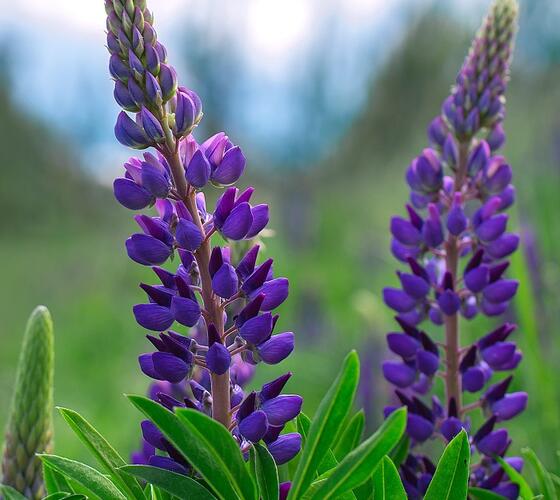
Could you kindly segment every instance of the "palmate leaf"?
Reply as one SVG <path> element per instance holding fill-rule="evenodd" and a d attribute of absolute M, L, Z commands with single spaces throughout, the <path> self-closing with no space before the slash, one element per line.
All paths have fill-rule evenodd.
<path fill-rule="evenodd" d="M 452 439 L 445 449 L 443 454 L 438 464 L 425 496 L 425 500 L 453 500 L 467 497 L 469 471 L 470 453 L 468 438 L 466 433 L 463 428 L 460 433 Z"/>
<path fill-rule="evenodd" d="M 120 470 L 154 485 L 172 495 L 180 500 L 210 500 L 216 498 L 210 492 L 199 483 L 192 479 L 184 475 L 172 472 L 161 468 L 144 465 L 127 465 L 120 468 Z"/>
<path fill-rule="evenodd" d="M 373 500 L 406 500 L 407 496 L 398 472 L 392 460 L 386 455 L 381 461 L 374 472 L 373 481 L 374 491 Z"/>
<path fill-rule="evenodd" d="M 190 418 L 181 418 L 150 399 L 140 396 L 128 396 L 131 402 L 155 424 L 167 438 L 198 472 L 212 490 L 216 497 L 226 500 L 239 498 L 251 500 L 256 498 L 256 486 L 242 461 L 242 468 L 238 468 L 238 462 L 241 453 L 235 442 L 227 430 L 220 424 L 198 412 L 202 419 Z M 236 451 L 232 451 L 235 444 Z M 243 485 L 240 481 L 246 481 Z M 199 427 L 194 425 L 195 421 Z"/>
<path fill-rule="evenodd" d="M 511 481 L 519 486 L 519 496 L 524 500 L 529 500 L 533 499 L 534 495 L 530 487 L 522 475 L 518 472 L 509 464 L 502 458 L 498 456 L 494 457 L 500 464 Z"/>
<path fill-rule="evenodd" d="M 258 443 L 254 443 L 250 451 L 250 465 L 259 488 L 261 500 L 278 500 L 279 496 L 279 482 L 278 471 L 274 460 L 267 448 Z"/>
<path fill-rule="evenodd" d="M 385 455 L 390 452 L 400 439 L 406 429 L 406 408 L 402 407 L 392 413 L 377 431 L 342 460 L 312 497 L 315 500 L 335 498 L 365 482 L 372 475 L 374 470 Z"/>
<path fill-rule="evenodd" d="M 359 378 L 359 360 L 356 352 L 352 351 L 346 358 L 341 371 L 319 406 L 315 418 L 310 427 L 305 446 L 301 455 L 288 497 L 289 500 L 301 498 L 310 485 L 320 464 L 331 447 L 343 424 L 348 414 L 354 398 Z"/>
<path fill-rule="evenodd" d="M 39 455 L 40 459 L 50 467 L 81 485 L 93 498 L 99 498 L 103 500 L 126 500 L 126 497 L 118 489 L 113 482 L 97 470 L 83 463 L 54 455 L 43 454 Z"/>
<path fill-rule="evenodd" d="M 351 417 L 346 427 L 337 441 L 333 451 L 336 459 L 339 461 L 349 453 L 359 444 L 363 431 L 365 423 L 365 415 L 362 409 Z"/>
<path fill-rule="evenodd" d="M 523 448 L 522 454 L 526 461 L 531 464 L 531 466 L 536 476 L 540 490 L 546 499 L 555 500 L 559 500 L 550 473 L 545 468 L 532 449 L 528 448 Z"/>
<path fill-rule="evenodd" d="M 81 415 L 74 411 L 69 409 L 59 407 L 58 410 L 71 428 L 79 438 L 86 446 L 103 468 L 111 477 L 114 483 L 125 493 L 127 497 L 138 500 L 145 499 L 144 493 L 137 480 L 133 477 L 119 471 L 119 468 L 127 464 L 119 454 L 97 430 L 85 419 Z"/>

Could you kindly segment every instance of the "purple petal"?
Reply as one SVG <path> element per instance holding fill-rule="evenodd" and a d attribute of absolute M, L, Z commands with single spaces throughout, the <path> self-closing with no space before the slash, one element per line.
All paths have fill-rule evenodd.
<path fill-rule="evenodd" d="M 503 280 L 499 280 L 487 286 L 483 291 L 484 298 L 490 302 L 495 303 L 500 303 L 509 301 L 516 293 L 519 285 L 519 281 L 504 279 Z"/>
<path fill-rule="evenodd" d="M 489 278 L 489 267 L 485 265 L 481 265 L 465 273 L 464 278 L 465 284 L 469 290 L 470 290 L 474 293 L 478 293 L 488 284 Z"/>
<path fill-rule="evenodd" d="M 390 228 L 393 235 L 400 243 L 406 246 L 416 246 L 420 244 L 421 240 L 421 235 L 419 230 L 410 222 L 400 217 L 392 217 Z"/>
<path fill-rule="evenodd" d="M 265 204 L 257 205 L 251 209 L 253 220 L 252 224 L 246 236 L 247 240 L 253 238 L 256 236 L 265 228 L 269 221 L 269 206 Z"/>
<path fill-rule="evenodd" d="M 194 154 L 186 169 L 186 178 L 191 185 L 197 188 L 201 188 L 205 186 L 208 181 L 210 176 L 211 168 L 209 161 L 199 148 Z"/>
<path fill-rule="evenodd" d="M 499 400 L 492 405 L 492 413 L 497 416 L 497 421 L 503 421 L 511 419 L 523 411 L 524 411 L 527 405 L 528 396 L 526 392 L 516 392 L 514 393 L 506 394 L 503 398 Z"/>
<path fill-rule="evenodd" d="M 296 417 L 302 409 L 303 399 L 297 395 L 281 395 L 266 401 L 261 405 L 261 409 L 267 414 L 269 424 L 277 426 L 282 425 Z"/>
<path fill-rule="evenodd" d="M 239 431 L 244 438 L 252 442 L 257 442 L 264 437 L 268 429 L 268 419 L 266 413 L 261 410 L 257 410 L 244 419 L 239 424 Z"/>
<path fill-rule="evenodd" d="M 253 222 L 253 218 L 250 205 L 245 202 L 236 206 L 227 217 L 223 225 L 220 230 L 225 237 L 234 240 L 241 240 L 246 236 Z"/>
<path fill-rule="evenodd" d="M 276 441 L 267 445 L 268 449 L 275 461 L 277 465 L 281 465 L 289 461 L 297 455 L 301 448 L 301 436 L 297 433 L 282 434 Z"/>
<path fill-rule="evenodd" d="M 399 333 L 389 333 L 387 336 L 387 340 L 389 348 L 395 353 L 404 358 L 410 358 L 414 356 L 416 352 L 420 345 L 418 341 L 408 335 Z"/>
<path fill-rule="evenodd" d="M 499 430 L 491 432 L 479 441 L 477 443 L 477 447 L 480 452 L 490 457 L 494 455 L 501 455 L 505 450 L 508 444 L 508 432 L 504 429 L 499 429 Z"/>
<path fill-rule="evenodd" d="M 168 470 L 179 474 L 188 475 L 188 472 L 186 468 L 172 459 L 164 456 L 155 455 L 149 458 L 149 465 L 160 468 Z"/>
<path fill-rule="evenodd" d="M 171 312 L 176 321 L 186 326 L 191 327 L 197 323 L 201 314 L 199 303 L 195 301 L 187 298 L 175 296 L 172 300 L 171 307 Z"/>
<path fill-rule="evenodd" d="M 133 210 L 139 210 L 145 208 L 154 201 L 153 197 L 148 191 L 131 180 L 126 178 L 116 178 L 113 184 L 113 189 L 116 200 L 127 208 Z"/>
<path fill-rule="evenodd" d="M 223 298 L 228 299 L 234 295 L 238 290 L 238 277 L 234 267 L 227 263 L 224 263 L 216 272 L 212 278 L 212 289 L 217 295 Z"/>
<path fill-rule="evenodd" d="M 437 371 L 439 367 L 439 360 L 438 356 L 433 353 L 429 351 L 423 350 L 419 350 L 417 353 L 417 364 L 419 371 L 423 373 L 428 376 L 434 375 Z"/>
<path fill-rule="evenodd" d="M 294 349 L 294 334 L 291 332 L 285 332 L 273 336 L 267 341 L 257 346 L 257 351 L 262 361 L 268 364 L 277 364 L 286 358 Z"/>
<path fill-rule="evenodd" d="M 229 369 L 231 362 L 231 356 L 227 348 L 222 344 L 215 342 L 209 348 L 206 354 L 206 362 L 209 370 L 216 374 L 221 375 L 225 373 Z"/>
<path fill-rule="evenodd" d="M 148 162 L 143 162 L 141 171 L 142 185 L 146 189 L 155 197 L 162 199 L 166 198 L 171 187 L 168 178 L 162 170 Z"/>
<path fill-rule="evenodd" d="M 168 329 L 173 324 L 174 318 L 169 308 L 152 303 L 150 304 L 138 304 L 133 307 L 133 312 L 137 322 L 143 327 L 149 330 L 156 331 L 163 331 Z"/>
<path fill-rule="evenodd" d="M 407 432 L 415 441 L 422 442 L 430 438 L 434 430 L 434 424 L 430 421 L 421 416 L 416 414 L 410 413 L 407 419 Z"/>
<path fill-rule="evenodd" d="M 383 288 L 383 297 L 386 304 L 393 309 L 398 312 L 403 313 L 407 312 L 413 309 L 416 305 L 416 300 L 403 291 L 399 289 L 395 288 Z"/>
<path fill-rule="evenodd" d="M 170 247 L 161 241 L 149 235 L 136 233 L 126 240 L 125 244 L 129 257 L 140 264 L 149 266 L 162 264 L 169 258 L 173 251 Z"/>
<path fill-rule="evenodd" d="M 222 160 L 212 174 L 212 181 L 222 185 L 230 185 L 236 182 L 242 174 L 245 166 L 246 160 L 244 155 L 238 145 L 226 151 Z"/>
<path fill-rule="evenodd" d="M 269 311 L 274 309 L 283 303 L 289 295 L 289 282 L 287 278 L 280 277 L 282 278 L 277 278 L 266 281 L 258 290 L 251 295 L 264 294 L 264 299 L 261 308 L 264 311 Z"/>
<path fill-rule="evenodd" d="M 279 395 L 292 374 L 293 373 L 289 372 L 285 374 L 270 382 L 263 385 L 259 394 L 260 401 L 263 402 L 267 400 L 272 399 Z"/>
<path fill-rule="evenodd" d="M 272 315 L 268 312 L 245 321 L 239 330 L 239 335 L 245 340 L 253 345 L 257 345 L 261 343 L 270 336 L 273 325 Z"/>
<path fill-rule="evenodd" d="M 152 354 L 152 361 L 155 372 L 158 376 L 157 379 L 167 381 L 173 383 L 179 383 L 187 376 L 190 370 L 190 366 L 181 359 L 170 353 L 162 352 L 156 352 Z"/>
<path fill-rule="evenodd" d="M 384 376 L 390 383 L 400 388 L 405 388 L 411 385 L 414 381 L 416 377 L 416 370 L 405 364 L 397 361 L 383 361 L 382 368 Z"/>
<path fill-rule="evenodd" d="M 181 247 L 191 252 L 196 251 L 200 246 L 204 238 L 199 227 L 195 223 L 185 219 L 179 219 L 176 230 L 175 236 L 178 243 Z"/>

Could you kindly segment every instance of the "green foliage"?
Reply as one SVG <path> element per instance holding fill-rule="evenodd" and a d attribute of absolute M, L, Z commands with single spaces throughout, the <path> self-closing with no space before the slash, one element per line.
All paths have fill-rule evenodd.
<path fill-rule="evenodd" d="M 333 451 L 336 459 L 339 461 L 355 448 L 361 440 L 365 422 L 365 414 L 363 410 L 361 410 L 353 415 L 342 432 L 341 436 L 338 438 Z"/>
<path fill-rule="evenodd" d="M 550 473 L 546 470 L 541 462 L 532 449 L 528 448 L 522 449 L 522 454 L 526 462 L 530 464 L 533 471 L 536 477 L 539 488 L 545 499 L 557 500 L 558 496 Z"/>
<path fill-rule="evenodd" d="M 299 432 L 302 437 L 302 448 L 305 448 L 308 433 L 311 426 L 311 419 L 305 414 L 302 412 L 296 417 L 297 427 L 297 432 Z M 332 450 L 328 449 L 323 459 L 318 466 L 316 475 L 320 475 L 330 470 L 336 466 L 338 462 Z"/>
<path fill-rule="evenodd" d="M 384 456 L 391 451 L 401 438 L 406 428 L 406 408 L 403 407 L 392 413 L 375 433 L 349 454 L 337 465 L 313 496 L 313 500 L 335 498 L 339 495 L 358 486 L 367 480 Z"/>
<path fill-rule="evenodd" d="M 359 376 L 359 362 L 357 354 L 353 351 L 346 358 L 340 373 L 319 406 L 316 416 L 310 427 L 305 446 L 302 451 L 299 464 L 292 482 L 292 486 L 287 499 L 299 498 L 309 487 L 317 470 L 325 455 L 331 447 L 343 424 L 350 410 L 358 384 Z"/>
<path fill-rule="evenodd" d="M 438 464 L 425 496 L 425 500 L 451 500 L 463 498 L 467 496 L 469 472 L 470 454 L 469 444 L 467 434 L 463 428 L 460 433 L 452 439 L 445 449 L 443 454 Z"/>
<path fill-rule="evenodd" d="M 409 435 L 405 433 L 402 437 L 397 446 L 393 450 L 390 455 L 391 460 L 392 460 L 396 467 L 399 467 L 405 460 L 408 454 L 410 445 L 410 440 Z"/>
<path fill-rule="evenodd" d="M 502 467 L 511 481 L 519 486 L 519 495 L 521 499 L 525 500 L 529 500 L 533 499 L 533 493 L 530 487 L 522 475 L 518 472 L 502 458 L 498 456 L 495 457 Z"/>
<path fill-rule="evenodd" d="M 120 470 L 145 481 L 176 497 L 180 500 L 210 500 L 215 498 L 209 491 L 196 481 L 184 475 L 175 473 L 164 469 L 145 465 L 128 465 L 120 468 Z"/>
<path fill-rule="evenodd" d="M 43 476 L 47 493 L 50 494 L 60 493 L 61 492 L 70 493 L 74 492 L 73 488 L 67 481 L 65 476 L 47 465 L 44 461 L 43 464 Z"/>
<path fill-rule="evenodd" d="M 100 433 L 87 421 L 75 411 L 63 408 L 57 408 L 68 424 L 100 464 L 107 474 L 109 474 L 115 484 L 118 485 L 120 490 L 127 493 L 131 498 L 140 500 L 145 498 L 144 494 L 137 480 L 127 474 L 122 473 L 119 468 L 127 464 L 125 461 Z"/>
<path fill-rule="evenodd" d="M 381 461 L 374 472 L 373 481 L 374 490 L 373 493 L 373 500 L 406 500 L 407 497 L 398 472 L 392 460 L 386 455 Z"/>
<path fill-rule="evenodd" d="M 279 482 L 278 471 L 274 460 L 267 448 L 259 443 L 254 443 L 250 451 L 250 458 L 251 470 L 256 480 L 262 500 L 278 500 L 279 496 Z"/>
<path fill-rule="evenodd" d="M 81 485 L 89 494 L 87 495 L 94 499 L 111 500 L 126 500 L 126 496 L 121 493 L 114 483 L 100 472 L 93 468 L 85 464 L 59 456 L 43 454 L 39 456 L 41 460 L 53 469 Z"/>
<path fill-rule="evenodd" d="M 25 496 L 24 496 L 12 487 L 6 485 L 0 484 L 0 494 L 4 500 L 27 500 Z"/>
<path fill-rule="evenodd" d="M 504 500 L 504 497 L 489 490 L 481 488 L 475 487 L 471 487 L 468 489 L 469 497 L 475 500 Z"/>
<path fill-rule="evenodd" d="M 52 419 L 54 365 L 54 337 L 52 321 L 49 311 L 44 306 L 39 306 L 33 312 L 28 320 L 19 361 L 8 426 L 7 427 L 2 462 L 2 473 L 1 482 L 12 487 L 32 499 L 42 498 L 44 492 L 41 463 L 34 454 L 51 450 L 53 436 Z"/>
<path fill-rule="evenodd" d="M 128 396 L 132 403 L 153 422 L 157 425 L 165 436 L 201 475 L 217 497 L 225 499 L 243 498 L 252 499 L 256 497 L 256 487 L 245 466 L 238 446 L 231 436 L 223 426 L 202 414 L 197 412 L 201 418 L 194 417 L 185 411 L 180 418 L 160 405 L 146 398 L 138 396 Z"/>

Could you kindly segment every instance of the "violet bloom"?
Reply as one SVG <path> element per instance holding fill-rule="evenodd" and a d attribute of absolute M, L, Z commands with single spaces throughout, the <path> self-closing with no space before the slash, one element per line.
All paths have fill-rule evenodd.
<path fill-rule="evenodd" d="M 396 312 L 400 330 L 387 335 L 388 347 L 396 357 L 384 362 L 382 367 L 385 378 L 396 387 L 394 403 L 408 407 L 408 432 L 412 443 L 410 455 L 401 467 L 401 476 L 410 498 L 419 498 L 425 493 L 434 471 L 431 461 L 417 452 L 420 444 L 440 434 L 448 442 L 463 428 L 470 432 L 469 411 L 482 411 L 486 420 L 470 437 L 472 445 L 481 455 L 478 466 L 471 476 L 472 484 L 516 499 L 518 491 L 493 457 L 505 455 L 511 441 L 502 423 L 522 412 L 527 405 L 527 393 L 521 392 L 507 393 L 512 375 L 500 381 L 499 373 L 514 370 L 523 357 L 514 342 L 516 326 L 506 322 L 470 345 L 460 345 L 459 319 L 471 320 L 478 314 L 495 317 L 505 313 L 518 288 L 518 282 L 507 277 L 508 257 L 518 247 L 519 237 L 507 231 L 508 216 L 505 212 L 513 203 L 512 169 L 498 150 L 506 140 L 502 126 L 505 110 L 505 93 L 516 26 L 517 6 L 514 0 L 496 0 L 473 43 L 450 95 L 443 103 L 441 114 L 433 120 L 428 129 L 429 146 L 409 165 L 405 178 L 412 192 L 406 215 L 393 217 L 390 224 L 393 255 L 408 267 L 398 272 L 399 286 L 383 289 L 385 303 Z M 442 405 L 436 396 L 424 401 L 439 374 L 444 381 L 446 402 Z M 432 338 L 423 328 L 424 321 L 443 327 L 444 333 Z M 484 391 L 475 402 L 464 404 L 464 393 L 477 393 Z M 388 406 L 386 416 L 397 407 Z M 497 382 L 487 388 L 490 378 Z"/>
<path fill-rule="evenodd" d="M 126 162 L 124 176 L 114 181 L 114 195 L 127 209 L 140 210 L 155 206 L 155 213 L 137 215 L 135 219 L 140 229 L 125 242 L 126 251 L 132 260 L 151 269 L 158 281 L 154 284 L 140 283 L 146 297 L 145 302 L 134 306 L 133 313 L 138 325 L 154 333 L 147 336 L 155 350 L 140 355 L 140 369 L 159 384 L 152 397 L 167 408 L 190 407 L 206 413 L 230 430 L 244 453 L 255 442 L 262 439 L 279 464 L 290 460 L 300 450 L 301 438 L 297 433 L 280 435 L 285 423 L 299 414 L 302 402 L 301 396 L 280 394 L 289 374 L 266 385 L 259 392 L 245 395 L 242 386 L 252 375 L 253 365 L 260 363 L 277 364 L 290 355 L 294 347 L 294 333 L 275 331 L 278 317 L 273 311 L 287 299 L 289 287 L 288 279 L 274 276 L 271 259 L 259 259 L 259 246 L 251 243 L 267 225 L 269 218 L 268 205 L 252 203 L 253 187 L 240 191 L 234 185 L 244 172 L 246 160 L 242 150 L 223 132 L 198 143 L 192 134 L 202 117 L 202 103 L 195 93 L 179 84 L 176 72 L 168 62 L 166 49 L 157 39 L 152 16 L 143 0 L 105 0 L 107 19 L 107 46 L 110 53 L 109 71 L 114 80 L 114 97 L 123 110 L 116 119 L 115 136 L 124 145 L 136 149 L 154 149 Z M 144 444 L 133 460 L 187 474 L 190 466 L 151 423 L 145 421 L 142 426 Z M 208 210 L 201 189 L 211 184 L 218 188 L 226 187 L 213 209 Z M 232 258 L 232 245 L 242 241 L 249 242 L 244 256 Z M 227 242 L 213 247 L 213 233 L 219 233 Z M 175 268 L 160 267 L 175 258 Z"/>

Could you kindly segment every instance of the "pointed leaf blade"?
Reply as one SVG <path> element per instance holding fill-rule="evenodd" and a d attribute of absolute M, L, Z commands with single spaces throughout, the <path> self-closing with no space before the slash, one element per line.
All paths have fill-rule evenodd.
<path fill-rule="evenodd" d="M 339 462 L 359 444 L 363 431 L 365 423 L 365 415 L 363 410 L 361 410 L 354 415 L 353 415 L 344 431 L 338 440 L 334 449 L 334 453 L 335 457 Z"/>
<path fill-rule="evenodd" d="M 392 460 L 388 456 L 384 456 L 373 474 L 374 490 L 373 500 L 406 500 L 407 496 L 398 472 Z"/>
<path fill-rule="evenodd" d="M 533 499 L 534 495 L 530 487 L 526 481 L 520 473 L 516 471 L 513 467 L 500 457 L 496 456 L 495 458 L 502 467 L 512 482 L 519 486 L 519 496 L 524 500 L 529 500 Z"/>
<path fill-rule="evenodd" d="M 96 498 L 100 498 L 104 500 L 126 500 L 126 498 L 108 478 L 95 469 L 85 464 L 59 456 L 43 454 L 39 456 L 41 460 L 53 469 L 73 480 L 82 486 Z"/>
<path fill-rule="evenodd" d="M 470 452 L 467 434 L 463 429 L 459 434 L 452 439 L 445 449 L 443 454 L 437 466 L 436 471 L 431 481 L 425 496 L 425 500 L 450 500 L 458 498 L 466 498 L 468 489 L 469 466 L 470 458 Z"/>
<path fill-rule="evenodd" d="M 138 500 L 143 500 L 145 497 L 143 491 L 138 482 L 135 478 L 119 471 L 119 468 L 127 464 L 119 454 L 97 430 L 83 417 L 78 413 L 72 410 L 59 407 L 58 410 L 69 426 L 111 477 L 121 490 L 126 492 L 130 496 Z"/>
<path fill-rule="evenodd" d="M 154 485 L 181 500 L 207 500 L 217 498 L 199 483 L 189 477 L 160 468 L 144 465 L 127 465 L 120 468 L 120 470 Z"/>
<path fill-rule="evenodd" d="M 254 443 L 251 452 L 251 461 L 262 500 L 278 500 L 279 496 L 279 480 L 277 467 L 275 462 L 268 449 L 259 443 Z"/>
<path fill-rule="evenodd" d="M 356 487 L 365 482 L 372 474 L 375 468 L 387 453 L 391 451 L 401 438 L 406 428 L 406 408 L 402 407 L 392 413 L 375 433 L 344 458 L 321 487 L 316 492 L 312 498 L 316 500 L 323 499 L 335 498 L 343 493 Z"/>
<path fill-rule="evenodd" d="M 302 453 L 288 497 L 289 500 L 293 500 L 301 497 L 309 487 L 318 468 L 339 432 L 352 404 L 358 383 L 359 375 L 359 361 L 356 352 L 352 351 L 346 358 L 341 371 L 319 406 L 316 416 L 311 425 L 305 446 Z"/>

